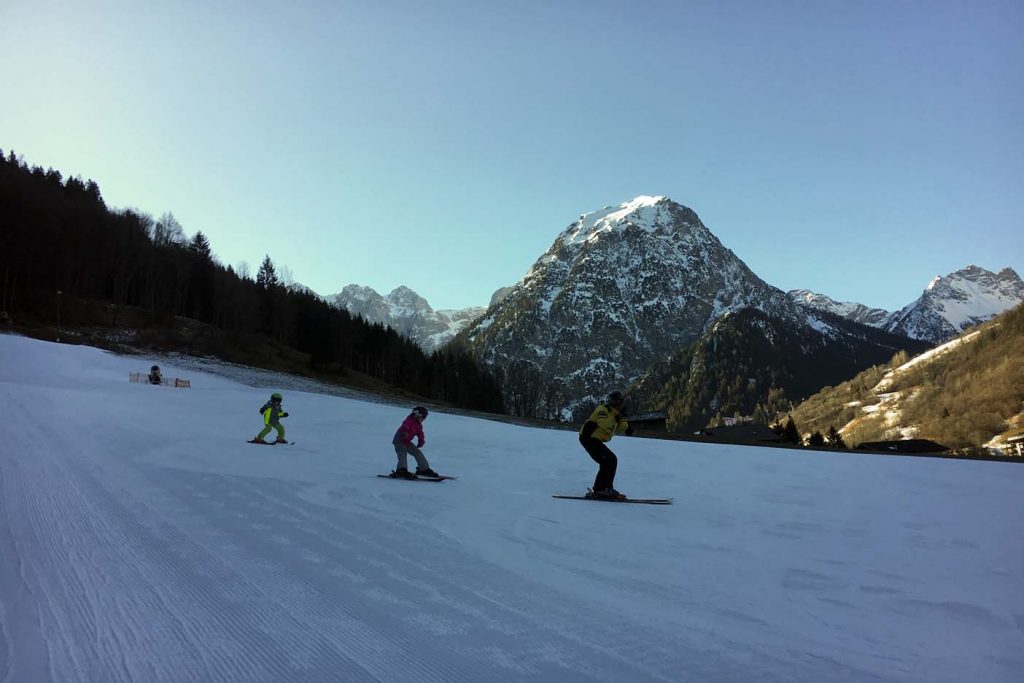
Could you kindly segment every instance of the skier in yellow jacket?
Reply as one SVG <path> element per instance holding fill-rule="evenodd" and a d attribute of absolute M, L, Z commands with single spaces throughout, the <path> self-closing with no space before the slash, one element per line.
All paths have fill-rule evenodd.
<path fill-rule="evenodd" d="M 626 496 L 612 488 L 617 467 L 617 457 L 605 444 L 610 441 L 616 432 L 632 435 L 633 431 L 624 416 L 625 397 L 621 391 L 612 391 L 603 404 L 598 405 L 579 432 L 580 443 L 594 461 L 600 465 L 592 490 L 587 497 L 595 497 L 625 500 Z"/>

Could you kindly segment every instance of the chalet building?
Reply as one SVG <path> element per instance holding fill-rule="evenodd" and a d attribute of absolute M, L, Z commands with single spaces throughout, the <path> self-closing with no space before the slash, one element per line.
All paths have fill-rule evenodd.
<path fill-rule="evenodd" d="M 1007 457 L 1019 457 L 1024 458 L 1024 434 L 1020 434 L 1016 436 L 1008 438 L 1003 447 L 1004 452 Z"/>
<path fill-rule="evenodd" d="M 943 445 L 927 439 L 905 439 L 894 441 L 864 442 L 856 446 L 854 450 L 863 450 L 881 452 L 887 452 L 911 454 L 938 454 L 947 453 L 950 449 Z"/>
<path fill-rule="evenodd" d="M 768 427 L 759 423 L 747 422 L 737 422 L 731 425 L 708 428 L 698 431 L 696 435 L 703 437 L 710 441 L 716 442 L 741 444 L 776 443 L 783 443 L 786 439 L 781 435 L 776 433 Z"/>
<path fill-rule="evenodd" d="M 667 412 L 663 411 L 654 411 L 635 415 L 629 414 L 626 417 L 630 425 L 639 430 L 650 431 L 658 431 L 662 432 L 667 431 Z"/>

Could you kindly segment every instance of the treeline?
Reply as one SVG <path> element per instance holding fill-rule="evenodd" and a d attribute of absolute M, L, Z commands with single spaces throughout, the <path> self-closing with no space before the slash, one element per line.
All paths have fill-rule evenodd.
<path fill-rule="evenodd" d="M 369 323 L 329 304 L 307 289 L 285 286 L 268 255 L 255 278 L 219 263 L 202 231 L 189 238 L 170 212 L 157 219 L 137 210 L 112 211 L 105 204 L 97 183 L 75 177 L 64 178 L 58 170 L 30 167 L 12 151 L 5 155 L 0 149 L 0 225 L 3 243 L 0 253 L 0 310 L 19 318 L 52 320 L 58 290 L 67 298 L 108 302 L 115 311 L 122 306 L 142 307 L 156 314 L 192 318 L 238 336 L 264 335 L 309 356 L 311 365 L 355 370 L 393 386 L 462 407 L 503 413 L 499 382 L 468 355 L 456 348 L 426 356 L 418 346 L 383 325 Z"/>
<path fill-rule="evenodd" d="M 752 308 L 747 308 L 722 317 L 694 344 L 653 367 L 630 391 L 642 410 L 666 410 L 669 430 L 689 431 L 721 423 L 728 417 L 752 416 L 755 423 L 768 425 L 790 411 L 797 398 L 814 395 L 822 386 L 851 376 L 874 363 L 883 362 L 891 356 L 894 344 L 922 350 L 927 345 L 830 316 L 828 320 L 831 326 L 842 333 L 839 338 L 821 335 L 806 327 L 794 326 L 786 320 Z M 819 428 L 827 431 L 828 423 Z"/>

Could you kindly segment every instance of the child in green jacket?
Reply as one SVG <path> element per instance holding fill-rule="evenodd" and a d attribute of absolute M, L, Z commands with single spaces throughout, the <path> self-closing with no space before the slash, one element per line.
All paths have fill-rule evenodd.
<path fill-rule="evenodd" d="M 283 401 L 283 396 L 276 392 L 271 395 L 271 399 L 260 408 L 260 412 L 263 416 L 265 428 L 255 437 L 252 442 L 266 444 L 270 442 L 264 441 L 264 437 L 268 435 L 272 429 L 277 429 L 277 439 L 274 443 L 280 444 L 287 443 L 285 436 L 285 430 L 283 426 L 280 422 L 281 418 L 288 417 L 288 413 L 282 410 L 281 405 Z"/>

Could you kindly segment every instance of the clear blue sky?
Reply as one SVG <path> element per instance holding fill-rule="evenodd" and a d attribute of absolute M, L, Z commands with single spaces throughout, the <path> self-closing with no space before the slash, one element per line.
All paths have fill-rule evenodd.
<path fill-rule="evenodd" d="M 893 310 L 916 298 L 931 278 L 969 264 L 1024 270 L 1024 2 L 960 1 L 550 1 L 196 1 L 2 0 L 0 4 L 0 149 L 18 151 L 28 162 L 97 180 L 109 206 L 175 214 L 189 235 L 202 229 L 223 263 L 257 266 L 266 252 L 300 282 L 325 295 L 354 282 L 385 292 L 405 283 L 441 309 L 485 304 L 495 288 L 514 283 L 577 215 L 644 194 L 665 195 L 694 209 L 710 229 L 763 279 L 785 290 L 800 287 Z"/>

